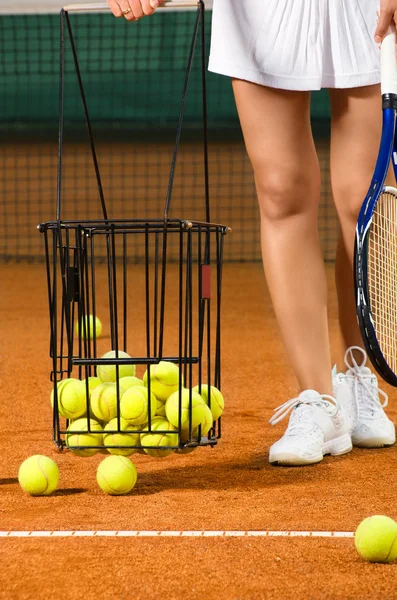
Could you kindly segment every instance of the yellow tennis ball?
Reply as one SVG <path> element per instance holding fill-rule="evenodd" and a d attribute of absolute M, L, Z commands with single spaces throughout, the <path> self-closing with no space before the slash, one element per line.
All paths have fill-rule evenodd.
<path fill-rule="evenodd" d="M 97 481 L 100 487 L 106 494 L 115 495 L 121 495 L 129 493 L 135 485 L 137 480 L 137 472 L 135 467 L 131 460 L 124 456 L 118 456 L 115 455 L 106 457 L 99 465 L 97 471 Z"/>
<path fill-rule="evenodd" d="M 157 405 L 156 416 L 161 416 L 165 417 L 166 416 L 165 409 L 166 402 L 160 401 L 162 400 L 157 399 Z"/>
<path fill-rule="evenodd" d="M 149 418 L 149 399 L 147 387 L 142 386 L 132 386 L 125 391 L 122 396 L 120 402 L 120 413 L 121 417 L 130 423 L 136 425 L 143 425 L 147 423 Z M 155 395 L 151 392 L 150 405 L 150 413 L 152 418 L 155 416 L 157 407 L 157 401 Z"/>
<path fill-rule="evenodd" d="M 201 388 L 201 392 L 199 392 L 199 386 L 195 386 L 193 389 L 200 394 L 206 404 L 210 406 L 214 421 L 218 419 L 222 415 L 224 408 L 224 399 L 221 393 L 216 387 L 212 386 L 210 388 L 210 404 L 208 398 L 208 384 L 202 384 Z"/>
<path fill-rule="evenodd" d="M 101 336 L 102 330 L 102 324 L 99 318 L 97 317 L 94 319 L 93 315 L 86 316 L 77 321 L 75 327 L 75 331 L 76 335 L 84 339 L 89 337 L 92 340 L 94 337 L 94 330 L 96 339 Z"/>
<path fill-rule="evenodd" d="M 57 488 L 59 479 L 59 472 L 57 464 L 51 459 L 42 455 L 33 455 L 24 461 L 19 468 L 18 479 L 23 490 L 33 496 L 45 495 L 49 495 Z"/>
<path fill-rule="evenodd" d="M 91 446 L 103 446 L 103 430 L 101 425 L 96 421 L 92 419 L 89 420 L 91 432 L 88 431 L 88 423 L 87 418 L 81 418 L 70 424 L 67 431 L 66 440 L 67 447 L 71 447 L 72 452 L 78 456 L 85 457 L 90 457 L 97 453 L 99 449 Z M 77 432 L 84 432 L 82 433 L 75 433 Z"/>
<path fill-rule="evenodd" d="M 212 426 L 214 421 L 213 416 L 209 407 L 205 405 L 204 414 L 204 418 L 201 424 L 201 435 L 204 436 L 208 433 Z M 199 427 L 192 429 L 192 433 L 189 437 L 189 430 L 182 430 L 181 434 L 182 436 L 182 442 L 185 443 L 193 441 L 199 441 L 198 437 L 199 433 Z M 180 448 L 176 451 L 179 454 L 188 454 L 192 452 L 196 449 L 196 445 L 192 447 Z"/>
<path fill-rule="evenodd" d="M 140 434 L 135 432 L 139 429 L 135 426 L 120 418 L 120 430 L 127 433 L 106 433 L 109 431 L 118 431 L 117 417 L 108 423 L 105 427 L 103 441 L 109 453 L 116 455 L 128 456 L 137 452 L 137 448 L 110 448 L 109 446 L 140 446 Z"/>
<path fill-rule="evenodd" d="M 112 364 L 107 365 L 99 365 L 97 368 L 97 374 L 102 382 L 116 382 L 116 377 L 117 373 L 116 369 L 116 365 Z M 129 376 L 135 376 L 135 365 L 131 364 L 126 365 L 119 365 L 119 379 Z M 116 351 L 112 350 L 104 354 L 101 358 L 108 359 L 116 358 Z M 119 350 L 118 353 L 118 358 L 123 359 L 131 358 L 126 352 Z"/>
<path fill-rule="evenodd" d="M 389 563 L 393 561 L 397 558 L 397 523 L 392 519 L 386 516 L 376 515 L 362 520 L 355 533 L 355 546 L 361 557 L 371 562 Z"/>
<path fill-rule="evenodd" d="M 201 396 L 196 392 L 192 390 L 191 392 L 192 402 L 192 416 L 191 425 L 193 429 L 199 426 L 203 421 L 205 417 L 205 403 Z M 179 391 L 172 394 L 168 399 L 165 407 L 166 417 L 174 426 L 179 427 Z M 182 410 L 181 411 L 181 429 L 188 429 L 190 425 L 190 391 L 187 389 L 183 389 L 181 399 Z"/>
<path fill-rule="evenodd" d="M 161 361 L 157 364 L 151 366 L 150 371 L 151 392 L 153 392 L 158 400 L 165 402 L 171 394 L 178 390 L 179 386 L 179 367 L 173 363 L 166 361 Z M 143 382 L 146 387 L 148 386 L 148 371 L 146 371 L 143 378 Z"/>
<path fill-rule="evenodd" d="M 89 399 L 91 399 L 92 394 L 93 390 L 97 387 L 102 383 L 100 379 L 97 377 L 89 377 L 88 380 L 88 387 Z M 85 392 L 86 394 L 86 380 L 85 378 L 82 382 L 84 386 Z M 90 404 L 90 413 L 89 411 L 90 417 L 94 417 Z M 86 410 L 82 416 L 87 416 L 87 412 Z"/>
<path fill-rule="evenodd" d="M 134 376 L 127 376 L 119 379 L 120 395 L 126 391 L 129 387 L 136 386 L 143 386 L 143 381 L 140 379 Z"/>
<path fill-rule="evenodd" d="M 201 426 L 201 433 L 203 436 L 207 435 L 213 425 L 214 419 L 212 411 L 211 411 L 207 405 L 205 405 L 204 414 L 203 420 L 202 420 L 200 424 Z"/>
<path fill-rule="evenodd" d="M 91 396 L 91 410 L 95 418 L 100 421 L 109 421 L 116 417 L 117 413 L 117 388 L 115 383 L 102 383 L 94 389 Z"/>
<path fill-rule="evenodd" d="M 89 396 L 91 398 L 92 393 L 95 388 L 99 386 L 102 382 L 99 377 L 93 377 L 93 376 L 88 378 L 88 382 Z M 86 386 L 86 381 L 85 379 L 81 381 L 84 385 L 85 388 Z"/>
<path fill-rule="evenodd" d="M 83 382 L 74 378 L 69 378 L 58 382 L 57 386 L 58 406 L 59 414 L 68 419 L 76 419 L 83 415 L 86 411 L 86 391 Z M 51 392 L 51 405 L 54 406 L 54 389 Z"/>
<path fill-rule="evenodd" d="M 176 428 L 165 418 L 159 417 L 154 417 L 151 423 L 151 432 L 143 433 L 141 435 L 141 444 L 144 448 L 145 453 L 155 457 L 165 457 L 171 454 L 175 450 L 171 448 L 160 449 L 163 446 L 178 446 L 178 437 L 177 433 L 152 433 L 156 431 L 166 431 L 175 432 Z M 149 446 L 151 448 L 145 448 L 145 446 Z"/>

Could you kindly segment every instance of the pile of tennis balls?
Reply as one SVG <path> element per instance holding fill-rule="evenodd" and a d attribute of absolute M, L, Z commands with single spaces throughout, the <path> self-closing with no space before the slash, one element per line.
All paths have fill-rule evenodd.
<path fill-rule="evenodd" d="M 214 421 L 220 417 L 224 408 L 224 398 L 216 387 L 210 386 L 210 403 L 208 397 L 208 385 L 202 386 L 200 394 L 198 385 L 191 390 L 183 388 L 181 392 L 181 415 L 179 415 L 179 367 L 175 364 L 163 360 L 150 368 L 150 399 L 148 385 L 148 371 L 144 372 L 143 379 L 136 377 L 135 365 L 120 365 L 118 386 L 120 397 L 120 430 L 124 433 L 114 433 L 118 430 L 117 401 L 116 366 L 112 364 L 97 366 L 97 377 L 90 377 L 88 381 L 89 399 L 90 432 L 88 428 L 86 392 L 88 382 L 72 378 L 60 381 L 57 386 L 58 406 L 59 414 L 70 421 L 67 431 L 66 443 L 76 455 L 84 457 L 92 456 L 98 452 L 97 446 L 104 445 L 110 454 L 129 456 L 140 450 L 132 446 L 147 446 L 143 450 L 146 454 L 157 457 L 166 457 L 174 451 L 171 447 L 178 444 L 177 430 L 186 431 L 186 441 L 191 426 L 193 437 L 197 437 L 199 426 L 204 437 L 209 431 Z M 117 352 L 111 351 L 101 357 L 108 359 L 115 358 Z M 130 358 L 128 354 L 122 351 L 118 351 L 119 358 Z M 151 422 L 151 432 L 148 432 L 149 410 Z M 156 434 L 156 430 L 170 432 Z M 190 396 L 191 398 L 191 424 L 190 421 Z M 51 395 L 52 406 L 54 394 L 52 390 Z"/>
<path fill-rule="evenodd" d="M 57 384 L 58 414 L 69 420 L 66 436 L 66 445 L 79 457 L 91 457 L 99 452 L 111 454 L 100 463 L 97 473 L 98 484 L 106 494 L 126 494 L 133 488 L 137 479 L 136 467 L 128 457 L 137 452 L 155 457 L 165 457 L 175 452 L 184 454 L 193 451 L 194 447 L 175 450 L 172 446 L 177 446 L 179 424 L 188 441 L 190 431 L 196 439 L 201 428 L 201 436 L 207 435 L 213 424 L 222 414 L 224 407 L 224 398 L 217 388 L 210 386 L 210 400 L 208 396 L 208 385 L 196 386 L 192 390 L 181 388 L 181 415 L 179 415 L 180 375 L 178 366 L 166 360 L 150 367 L 150 399 L 148 385 L 148 369 L 140 380 L 137 376 L 135 364 L 118 365 L 118 387 L 116 364 L 98 365 L 96 377 L 90 377 L 88 381 L 72 378 L 64 379 Z M 48 495 L 57 488 L 59 476 L 57 464 L 48 457 L 37 455 L 26 460 L 21 466 L 19 480 L 24 490 L 33 495 Z M 131 358 L 126 352 L 113 350 L 103 355 L 104 359 L 121 358 Z M 120 395 L 120 430 L 124 433 L 119 433 L 117 413 L 117 387 Z M 86 397 L 87 383 L 89 396 L 89 423 L 87 416 L 87 401 Z M 151 431 L 147 430 L 150 410 Z M 88 321 L 87 326 L 94 328 L 94 321 Z M 51 404 L 54 405 L 54 390 L 51 394 Z M 190 398 L 191 402 L 191 423 L 190 418 Z M 104 449 L 96 448 L 103 445 Z"/>

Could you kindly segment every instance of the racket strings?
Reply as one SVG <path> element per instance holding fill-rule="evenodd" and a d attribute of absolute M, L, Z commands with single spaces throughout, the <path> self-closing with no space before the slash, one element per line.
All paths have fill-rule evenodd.
<path fill-rule="evenodd" d="M 397 189 L 395 193 L 386 190 L 381 195 L 374 213 L 369 234 L 368 253 L 368 289 L 371 313 L 378 342 L 384 356 L 391 369 L 396 373 L 397 369 L 397 303 L 396 299 L 397 293 Z"/>

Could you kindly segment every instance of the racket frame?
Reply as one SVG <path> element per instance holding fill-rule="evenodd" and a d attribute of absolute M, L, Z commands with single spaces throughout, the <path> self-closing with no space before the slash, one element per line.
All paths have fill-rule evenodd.
<path fill-rule="evenodd" d="M 382 134 L 377 162 L 372 180 L 367 194 L 360 211 L 357 224 L 356 231 L 354 258 L 354 271 L 358 322 L 367 354 L 378 373 L 386 382 L 397 387 L 397 376 L 389 366 L 378 342 L 370 303 L 368 269 L 368 249 L 370 229 L 377 204 L 382 193 L 389 190 L 397 191 L 393 188 L 385 187 L 385 182 L 391 160 L 393 165 L 394 173 L 397 181 L 397 137 L 396 124 L 397 94 L 383 94 L 382 98 L 383 118 Z"/>

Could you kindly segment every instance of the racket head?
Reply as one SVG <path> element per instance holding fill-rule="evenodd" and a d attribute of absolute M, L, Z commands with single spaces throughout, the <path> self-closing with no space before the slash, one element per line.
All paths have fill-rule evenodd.
<path fill-rule="evenodd" d="M 397 386 L 397 303 L 396 299 L 397 291 L 397 187 L 384 186 L 375 201 L 371 203 L 372 209 L 370 217 L 367 221 L 361 237 L 356 238 L 355 266 L 358 318 L 363 339 L 367 353 L 372 363 L 382 378 L 392 385 Z"/>

